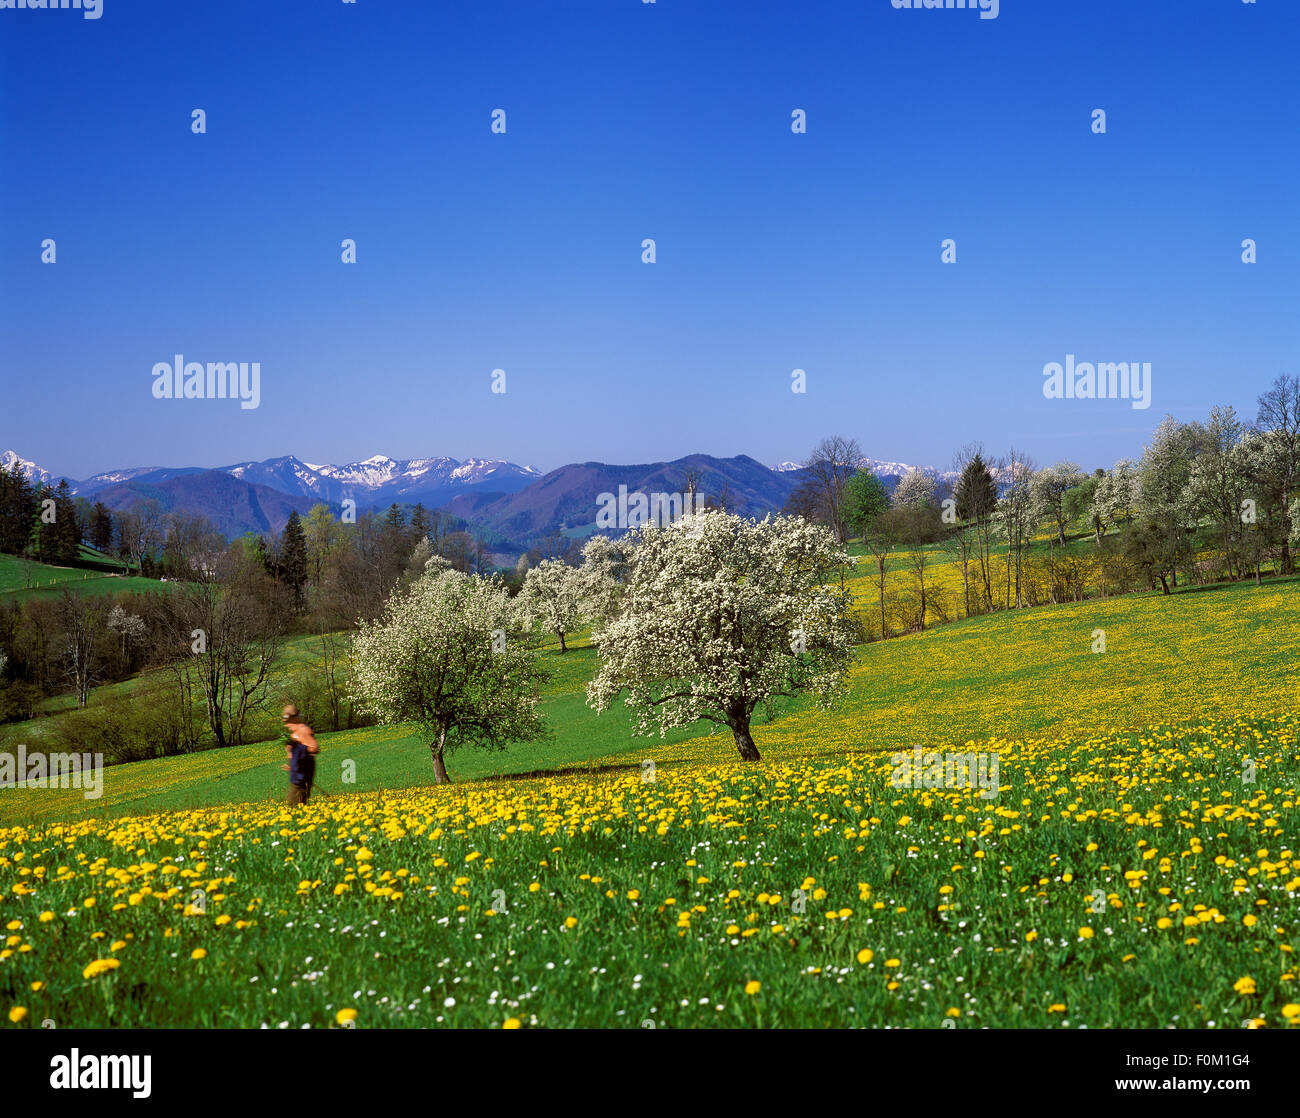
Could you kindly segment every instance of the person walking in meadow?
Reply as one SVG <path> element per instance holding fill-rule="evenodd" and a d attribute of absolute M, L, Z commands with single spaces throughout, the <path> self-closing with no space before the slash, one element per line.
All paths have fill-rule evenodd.
<path fill-rule="evenodd" d="M 289 773 L 289 785 L 288 802 L 289 806 L 305 805 L 309 800 L 315 776 L 315 757 L 320 753 L 320 748 L 309 725 L 302 720 L 295 705 L 291 704 L 284 707 L 282 717 L 284 725 L 286 755 L 289 762 L 282 768 Z"/>

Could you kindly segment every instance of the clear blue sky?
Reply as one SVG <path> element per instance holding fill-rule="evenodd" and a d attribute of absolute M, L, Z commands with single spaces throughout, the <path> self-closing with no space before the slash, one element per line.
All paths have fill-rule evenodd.
<path fill-rule="evenodd" d="M 823 434 L 855 435 L 869 455 L 943 466 L 970 439 L 1094 467 L 1137 452 L 1164 412 L 1192 419 L 1225 402 L 1254 417 L 1256 395 L 1279 373 L 1296 371 L 1300 323 L 1300 83 L 1295 80 L 1300 11 L 1296 0 L 1004 1 L 994 21 L 966 11 L 895 11 L 888 0 L 396 3 L 391 0 L 228 0 L 203 4 L 106 0 L 98 21 L 74 11 L 0 10 L 0 445 L 74 478 L 125 465 L 213 465 L 290 453 L 318 463 L 386 454 L 500 457 L 549 469 L 569 461 L 649 462 L 698 451 L 773 461 L 802 457 Z M 154 400 L 150 368 L 179 352 L 194 361 L 260 361 L 262 406 Z M 1070 353 L 1084 360 L 1152 362 L 1154 403 L 1044 400 L 1041 367 Z M 1240 263 L 1244 237 L 1259 241 L 1259 264 Z M 340 263 L 342 238 L 357 239 L 358 264 Z M 957 240 L 958 264 L 940 264 L 942 238 Z M 792 369 L 807 370 L 807 395 L 790 393 Z M 644 237 L 657 239 L 658 263 L 640 263 Z M 57 264 L 39 262 L 43 238 L 57 240 Z M 492 369 L 507 370 L 507 394 L 490 393 Z M 207 135 L 191 133 L 191 109 L 207 111 Z M 1108 134 L 1090 132 L 1095 107 L 1108 111 Z M 507 134 L 489 131 L 494 108 L 507 110 Z M 807 111 L 807 135 L 790 132 L 794 108 Z"/>

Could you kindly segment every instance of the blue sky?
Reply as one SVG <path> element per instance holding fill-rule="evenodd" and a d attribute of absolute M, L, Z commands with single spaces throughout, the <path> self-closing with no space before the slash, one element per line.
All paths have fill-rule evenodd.
<path fill-rule="evenodd" d="M 996 20 L 968 11 L 895 11 L 888 0 L 390 3 L 382 0 L 173 3 L 106 0 L 97 21 L 76 11 L 0 10 L 0 445 L 74 478 L 125 465 L 214 465 L 291 453 L 313 462 L 432 455 L 500 457 L 548 469 L 572 461 L 646 462 L 699 452 L 799 459 L 824 434 L 854 435 L 871 456 L 946 466 L 955 448 L 977 438 L 996 453 L 1014 444 L 1043 464 L 1068 457 L 1090 468 L 1136 452 L 1165 412 L 1192 419 L 1225 402 L 1254 418 L 1256 395 L 1279 373 L 1298 371 L 1300 83 L 1293 80 L 1300 8 L 1293 0 L 1002 1 Z M 261 405 L 154 399 L 151 368 L 180 352 L 189 360 L 261 362 Z M 1042 366 L 1070 353 L 1089 361 L 1150 361 L 1153 402 L 1044 400 Z M 339 261 L 343 237 L 357 240 L 357 264 Z M 940 263 L 941 240 L 956 239 L 957 264 Z M 1245 237 L 1258 241 L 1258 264 L 1240 262 Z M 1092 134 L 1090 113 L 1107 110 L 1107 135 Z M 807 134 L 791 133 L 791 110 L 807 111 Z M 57 241 L 57 264 L 39 261 L 45 237 Z M 794 368 L 807 370 L 807 393 L 789 391 Z M 192 109 L 206 110 L 207 134 L 191 133 Z M 657 263 L 640 262 L 645 237 L 657 240 Z M 495 108 L 507 110 L 506 134 L 489 131 Z M 490 392 L 495 368 L 506 370 L 506 394 Z"/>

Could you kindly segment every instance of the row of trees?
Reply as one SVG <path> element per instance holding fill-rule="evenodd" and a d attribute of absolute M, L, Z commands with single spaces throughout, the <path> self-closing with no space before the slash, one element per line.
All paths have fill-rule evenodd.
<path fill-rule="evenodd" d="M 159 501 L 146 498 L 128 510 L 112 511 L 101 502 L 73 496 L 66 479 L 53 486 L 31 481 L 16 464 L 0 471 L 0 552 L 58 565 L 76 564 L 80 559 L 80 547 L 84 544 L 107 556 L 115 555 L 142 575 L 188 577 L 195 562 L 220 551 L 226 543 L 204 517 L 166 512 Z"/>
<path fill-rule="evenodd" d="M 46 563 L 65 563 L 76 560 L 87 511 L 76 506 L 67 483 L 62 480 L 54 487 L 31 482 L 15 462 L 10 468 L 0 468 L 0 553 L 32 556 Z"/>
<path fill-rule="evenodd" d="M 355 638 L 353 684 L 363 709 L 384 722 L 415 721 L 427 737 L 436 781 L 447 781 L 446 755 L 465 745 L 494 750 L 547 735 L 537 709 L 544 674 L 528 631 L 536 625 L 562 630 L 581 614 L 592 620 L 601 669 L 588 688 L 588 704 L 601 711 L 621 696 L 635 715 L 640 734 L 709 720 L 731 732 L 742 760 L 760 760 L 750 729 L 755 712 L 783 698 L 806 693 L 827 706 L 840 694 L 856 634 L 841 576 L 850 558 L 828 530 L 797 517 L 770 517 L 760 522 L 708 509 L 662 527 L 647 524 L 617 541 L 595 536 L 586 546 L 581 568 L 550 560 L 529 571 L 518 598 L 512 600 L 502 580 L 460 573 L 434 558 L 421 575 L 392 594 L 380 617 L 363 625 Z"/>
<path fill-rule="evenodd" d="M 864 455 L 854 439 L 823 439 L 805 465 L 805 477 L 785 510 L 826 526 L 840 541 L 859 537 L 872 555 L 878 600 L 877 632 L 886 636 L 896 628 L 924 627 L 932 615 L 944 620 L 954 606 L 926 580 L 938 543 L 958 561 L 963 585 L 959 611 L 969 614 L 1158 586 L 1169 594 L 1183 580 L 1261 578 L 1266 565 L 1282 575 L 1293 572 L 1293 550 L 1300 540 L 1300 381 L 1284 375 L 1260 396 L 1256 420 L 1247 424 L 1229 407 L 1215 407 L 1206 422 L 1181 423 L 1169 416 L 1158 427 L 1139 461 L 1126 459 L 1090 475 L 1068 460 L 1040 469 L 1016 448 L 995 461 L 976 443 L 959 451 L 947 478 L 914 469 L 899 480 L 892 494 L 870 471 L 859 468 Z M 891 610 L 887 559 L 901 553 L 912 575 L 901 612 L 897 585 Z M 1069 531 L 1081 523 L 1096 547 L 1090 555 L 1067 549 Z"/>
<path fill-rule="evenodd" d="M 42 550 L 11 535 L 14 551 L 52 561 L 64 561 L 80 541 L 121 556 L 135 572 L 165 580 L 154 593 L 32 595 L 0 600 L 0 722 L 31 719 L 50 695 L 72 693 L 82 710 L 42 726 L 41 733 L 63 734 L 67 748 L 89 748 L 121 761 L 255 740 L 274 734 L 273 708 L 289 694 L 326 729 L 366 723 L 347 695 L 349 630 L 378 613 L 395 584 L 410 582 L 432 556 L 463 573 L 490 569 L 487 546 L 469 536 L 452 517 L 417 506 L 408 514 L 398 507 L 342 521 L 321 504 L 302 517 L 293 512 L 281 533 L 227 541 L 206 518 L 167 511 L 150 499 L 115 514 L 100 505 L 69 504 L 64 485 L 52 521 L 79 534 L 68 550 Z M 0 497 L 23 509 L 3 523 L 26 522 L 42 492 L 17 471 L 0 471 Z M 309 636 L 314 662 L 285 657 L 285 640 Z M 127 692 L 104 692 L 91 704 L 92 688 L 145 673 Z"/>

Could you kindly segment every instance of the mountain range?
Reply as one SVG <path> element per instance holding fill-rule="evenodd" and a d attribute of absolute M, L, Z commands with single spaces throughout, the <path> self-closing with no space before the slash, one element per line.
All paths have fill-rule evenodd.
<path fill-rule="evenodd" d="M 422 502 L 427 506 L 436 506 L 463 492 L 486 487 L 497 493 L 517 491 L 541 476 L 540 470 L 499 460 L 469 459 L 463 462 L 447 457 L 400 460 L 377 454 L 365 460 L 343 465 L 314 464 L 289 456 L 223 466 L 215 470 L 253 485 L 262 485 L 285 494 L 337 503 L 348 497 L 357 501 L 358 507 Z M 98 474 L 82 481 L 70 481 L 74 494 L 90 497 L 107 488 L 124 483 L 150 484 L 211 471 L 198 467 L 167 468 L 139 467 Z"/>
<path fill-rule="evenodd" d="M 744 455 L 724 459 L 697 453 L 673 461 L 625 465 L 588 462 L 565 465 L 547 473 L 499 459 L 455 459 L 447 457 L 395 459 L 382 454 L 344 465 L 309 463 L 292 455 L 219 467 L 135 467 L 103 472 L 82 480 L 66 479 L 73 493 L 121 512 L 146 499 L 156 500 L 166 510 L 206 516 L 229 538 L 248 532 L 278 533 L 293 510 L 302 515 L 319 502 L 338 510 L 343 500 L 355 500 L 358 513 L 395 504 L 443 510 L 492 541 L 493 550 L 503 555 L 524 550 L 556 532 L 579 539 L 593 532 L 601 494 L 626 488 L 629 493 L 682 493 L 692 477 L 699 493 L 747 516 L 779 511 L 803 477 L 801 464 L 785 461 L 772 468 Z M 0 456 L 0 466 L 20 468 L 32 481 L 55 485 L 62 478 L 9 450 Z M 891 488 L 913 466 L 865 458 L 859 465 L 872 470 Z M 937 477 L 950 476 L 926 467 L 918 467 Z"/>

